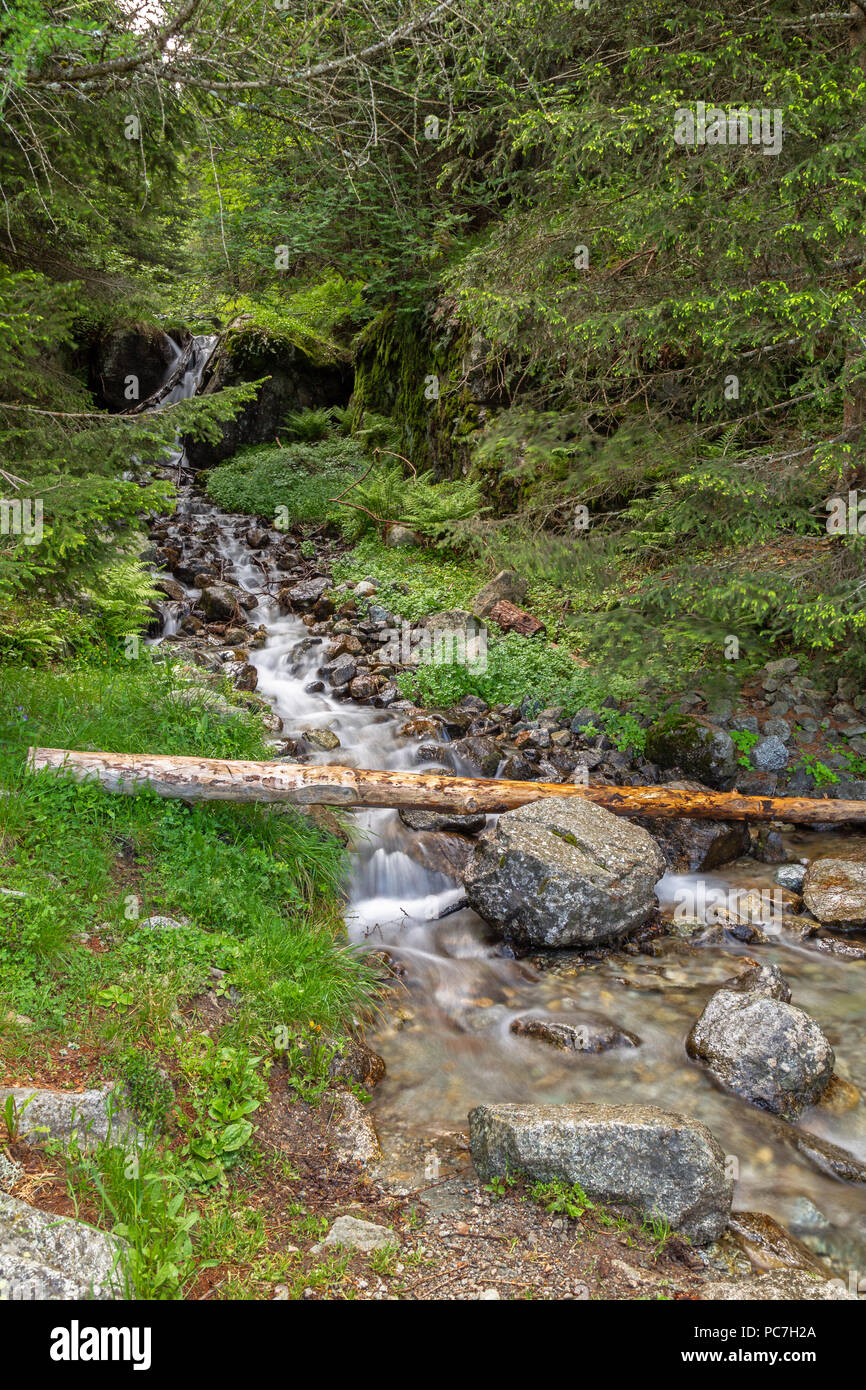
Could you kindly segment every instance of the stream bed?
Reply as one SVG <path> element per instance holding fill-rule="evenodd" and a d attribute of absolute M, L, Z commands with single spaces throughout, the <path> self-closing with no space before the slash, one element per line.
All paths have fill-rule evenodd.
<path fill-rule="evenodd" d="M 404 974 L 369 1042 L 385 1060 L 387 1072 L 370 1103 L 385 1158 L 377 1179 L 397 1191 L 421 1190 L 469 1171 L 466 1115 L 474 1104 L 503 1101 L 644 1103 L 677 1110 L 706 1123 L 722 1145 L 736 1179 L 734 1209 L 765 1211 L 793 1231 L 840 1272 L 866 1271 L 866 1184 L 844 1183 L 816 1170 L 786 1139 L 786 1123 L 719 1089 L 704 1069 L 687 1058 L 684 1041 L 712 991 L 742 968 L 744 957 L 777 964 L 790 985 L 794 1002 L 815 1018 L 835 1050 L 837 1073 L 866 1092 L 866 962 L 822 954 L 810 944 L 697 945 L 672 937 L 660 938 L 651 956 L 630 947 L 594 958 L 568 952 L 514 959 L 475 913 L 459 906 L 463 890 L 452 878 L 424 867 L 409 851 L 413 834 L 393 810 L 347 813 L 357 830 L 347 891 L 347 926 L 351 939 L 389 950 Z M 372 708 L 307 687 L 316 683 L 323 647 L 298 617 L 282 615 L 274 597 L 279 577 L 244 540 L 251 518 L 223 514 L 192 490 L 183 490 L 177 512 L 221 559 L 226 578 L 258 599 L 247 618 L 268 631 L 265 645 L 248 652 L 258 676 L 257 690 L 283 720 L 283 738 L 310 729 L 332 731 L 340 747 L 311 753 L 311 761 L 360 767 L 422 771 L 436 764 L 419 760 L 419 740 L 401 734 L 406 711 Z M 640 1038 L 640 1045 L 593 1054 L 566 1052 L 509 1031 L 514 1018 L 527 1013 L 564 1021 L 591 1010 Z M 701 878 L 713 887 L 766 890 L 775 887 L 775 867 L 745 857 L 716 872 L 691 876 L 666 874 L 656 889 L 663 911 Z M 799 1125 L 866 1161 L 866 1100 L 847 1109 L 822 1105 L 806 1111 Z M 794 831 L 784 838 L 792 860 L 865 841 L 860 836 Z M 162 640 L 172 637 L 184 604 L 166 604 Z M 195 373 L 183 385 L 185 395 L 195 391 Z M 199 591 L 183 586 L 191 602 Z"/>

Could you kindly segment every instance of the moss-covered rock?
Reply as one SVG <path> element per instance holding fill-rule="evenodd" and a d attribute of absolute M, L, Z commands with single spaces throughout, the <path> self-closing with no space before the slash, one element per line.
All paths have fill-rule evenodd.
<path fill-rule="evenodd" d="M 187 455 L 196 468 L 210 468 L 230 457 L 241 447 L 274 441 L 286 414 L 291 411 L 347 403 L 351 390 L 351 370 L 346 353 L 319 343 L 295 341 L 288 336 L 264 328 L 249 319 L 241 319 L 230 326 L 224 334 L 204 388 L 204 395 L 238 383 L 264 380 L 255 400 L 247 404 L 233 420 L 222 425 L 220 441 L 186 441 Z"/>
<path fill-rule="evenodd" d="M 645 750 L 646 757 L 664 769 L 678 769 L 688 778 L 693 778 L 715 789 L 726 790 L 734 786 L 737 773 L 737 753 L 731 737 L 723 730 L 707 726 L 686 715 L 670 713 L 649 727 L 647 732 Z"/>
<path fill-rule="evenodd" d="M 469 440 L 483 420 L 485 386 L 473 375 L 471 330 L 457 321 L 450 301 L 442 301 L 424 311 L 402 314 L 391 304 L 359 333 L 354 344 L 355 377 L 354 426 L 361 429 L 370 414 L 393 417 L 398 431 L 398 448 L 419 468 L 432 468 L 437 478 L 456 478 L 466 471 L 469 460 Z"/>

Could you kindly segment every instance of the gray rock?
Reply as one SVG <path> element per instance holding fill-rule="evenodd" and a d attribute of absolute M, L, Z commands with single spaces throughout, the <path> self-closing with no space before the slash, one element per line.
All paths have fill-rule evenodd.
<path fill-rule="evenodd" d="M 686 1041 L 688 1055 L 705 1063 L 716 1080 L 757 1107 L 795 1120 L 806 1107 L 817 1102 L 829 1082 L 835 1060 L 833 1050 L 820 1028 L 802 1009 L 765 994 L 721 989 L 712 996 Z"/>
<path fill-rule="evenodd" d="M 576 1020 L 568 1021 L 548 1018 L 524 1017 L 515 1019 L 510 1026 L 510 1031 L 515 1034 L 540 1040 L 560 1050 L 587 1053 L 597 1053 L 620 1047 L 638 1047 L 641 1039 L 602 1016 L 586 1013 Z"/>
<path fill-rule="evenodd" d="M 355 585 L 353 592 L 358 597 L 372 597 L 378 590 L 378 585 L 375 580 L 367 579 L 361 581 Z"/>
<path fill-rule="evenodd" d="M 758 733 L 759 731 L 757 716 L 751 715 L 738 715 L 731 719 L 729 727 L 732 731 Z"/>
<path fill-rule="evenodd" d="M 432 831 L 451 830 L 467 835 L 475 835 L 484 829 L 486 822 L 486 814 L 467 815 L 453 814 L 440 812 L 400 809 L 399 814 L 400 820 L 409 828 L 416 831 Z"/>
<path fill-rule="evenodd" d="M 765 737 L 776 737 L 784 743 L 790 742 L 792 734 L 792 730 L 788 721 L 778 717 L 765 720 L 762 731 Z M 780 770 L 771 768 L 767 770 Z"/>
<path fill-rule="evenodd" d="M 668 868 L 674 872 L 695 872 L 712 869 L 748 853 L 750 845 L 750 834 L 747 824 L 698 820 L 687 818 L 638 820 L 652 835 L 662 852 Z M 673 790 L 707 791 L 701 783 L 693 780 L 667 782 L 666 787 Z"/>
<path fill-rule="evenodd" d="M 756 828 L 751 850 L 752 856 L 760 862 L 771 864 L 777 864 L 786 863 L 787 855 L 781 833 L 765 825 Z"/>
<path fill-rule="evenodd" d="M 352 1091 L 340 1091 L 333 1093 L 333 1111 L 329 1125 L 328 1142 L 333 1159 L 337 1162 L 363 1169 L 380 1162 L 382 1155 L 373 1118 L 368 1109 Z"/>
<path fill-rule="evenodd" d="M 87 1299 L 108 1300 L 124 1297 L 125 1282 L 119 1266 L 124 1248 L 122 1242 L 82 1222 L 42 1212 L 11 1196 L 0 1194 L 0 1301 L 23 1300 L 56 1301 Z"/>
<path fill-rule="evenodd" d="M 571 722 L 570 727 L 571 732 L 576 733 L 580 733 L 582 729 L 591 726 L 598 727 L 599 717 L 597 713 L 588 707 L 585 707 L 578 711 Z"/>
<path fill-rule="evenodd" d="M 349 684 L 354 678 L 357 673 L 357 665 L 354 659 L 348 654 L 343 654 L 330 663 L 323 666 L 321 671 L 335 688 Z"/>
<path fill-rule="evenodd" d="M 336 1219 L 324 1240 L 311 1248 L 310 1254 L 319 1254 L 329 1247 L 346 1247 L 366 1253 L 398 1245 L 398 1240 L 393 1230 L 355 1217 L 344 1215 Z"/>
<path fill-rule="evenodd" d="M 641 1213 L 657 1215 L 700 1245 L 718 1238 L 728 1222 L 734 1182 L 725 1175 L 725 1155 L 708 1128 L 677 1113 L 646 1106 L 502 1104 L 477 1106 L 469 1113 L 470 1148 L 474 1165 L 482 1180 L 519 1172 L 534 1180 L 578 1183 L 593 1200 L 630 1207 Z"/>
<path fill-rule="evenodd" d="M 751 750 L 751 759 L 755 768 L 760 771 L 778 772 L 787 766 L 788 760 L 788 751 L 780 737 L 773 735 L 761 739 Z"/>
<path fill-rule="evenodd" d="M 786 1137 L 793 1147 L 818 1171 L 837 1180 L 862 1184 L 866 1183 L 866 1164 L 848 1151 L 820 1136 L 803 1129 L 799 1127 L 787 1127 Z"/>
<path fill-rule="evenodd" d="M 569 798 L 548 798 L 502 814 L 492 834 L 478 842 L 463 877 L 470 904 L 511 943 L 549 947 L 589 945 L 623 936 L 645 922 L 656 906 L 654 887 L 665 871 L 664 857 L 647 831 L 593 804 Z"/>
<path fill-rule="evenodd" d="M 0 1148 L 0 1192 L 10 1193 L 24 1174 L 23 1166 L 6 1152 Z"/>
<path fill-rule="evenodd" d="M 330 751 L 341 746 L 339 737 L 332 730 L 324 728 L 320 729 L 313 728 L 301 729 L 301 734 L 306 741 L 325 751 Z"/>
<path fill-rule="evenodd" d="M 854 1298 L 841 1279 L 826 1280 L 808 1270 L 781 1268 L 737 1282 L 711 1282 L 703 1286 L 700 1297 L 704 1300 L 738 1301 L 743 1300 L 842 1300 Z"/>
<path fill-rule="evenodd" d="M 136 1145 L 141 1139 L 131 1115 L 111 1087 L 80 1092 L 67 1092 L 28 1087 L 4 1088 L 0 1089 L 0 1112 L 11 1095 L 19 1114 L 19 1136 L 29 1144 L 39 1144 L 49 1137 L 65 1142 L 73 1138 L 85 1149 L 107 1140 L 117 1144 Z"/>
<path fill-rule="evenodd" d="M 519 607 L 526 601 L 528 587 L 527 581 L 513 571 L 503 570 L 481 589 L 472 602 L 472 612 L 479 617 L 486 617 L 499 602 L 504 600 Z"/>
<path fill-rule="evenodd" d="M 418 623 L 421 628 L 435 630 L 447 630 L 474 633 L 479 633 L 485 630 L 486 625 L 473 614 L 466 610 L 457 609 L 437 611 L 427 615 Z"/>
<path fill-rule="evenodd" d="M 752 993 L 789 1003 L 792 997 L 790 987 L 778 967 L 773 964 L 750 966 L 733 979 L 725 982 L 723 988 L 742 993 Z"/>
<path fill-rule="evenodd" d="M 784 864 L 776 871 L 775 880 L 777 884 L 786 889 L 797 893 L 801 892 L 806 872 L 806 866 L 798 863 Z"/>
<path fill-rule="evenodd" d="M 732 788 L 741 770 L 738 763 L 738 752 L 729 733 L 723 730 L 702 724 L 690 716 L 684 716 L 676 720 L 664 719 L 647 731 L 646 758 L 664 769 L 680 769 L 687 778 L 695 779 L 717 790 L 728 790 Z"/>
<path fill-rule="evenodd" d="M 501 750 L 495 740 L 488 736 L 480 735 L 465 737 L 454 741 L 448 745 L 448 757 L 468 769 L 469 775 L 484 777 L 494 777 L 501 761 Z"/>
<path fill-rule="evenodd" d="M 312 609 L 331 587 L 331 581 L 327 578 L 322 577 L 302 581 L 288 589 L 287 597 L 294 609 L 298 611 L 307 611 Z"/>
<path fill-rule="evenodd" d="M 810 865 L 804 877 L 802 891 L 806 907 L 823 924 L 830 924 L 839 928 L 852 928 L 866 925 L 866 857 L 861 860 L 827 856 L 814 860 Z"/>
<path fill-rule="evenodd" d="M 238 608 L 237 594 L 226 585 L 219 583 L 214 583 L 203 589 L 199 599 L 199 604 L 208 620 L 212 622 L 224 622 L 237 617 Z"/>
<path fill-rule="evenodd" d="M 412 546 L 419 546 L 423 543 L 422 538 L 418 533 L 407 527 L 397 524 L 393 524 L 388 529 L 385 536 L 385 545 L 391 548 L 404 548 Z"/>

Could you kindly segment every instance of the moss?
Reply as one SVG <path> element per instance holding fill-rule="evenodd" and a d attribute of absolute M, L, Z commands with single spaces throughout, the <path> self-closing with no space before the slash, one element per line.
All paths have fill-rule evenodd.
<path fill-rule="evenodd" d="M 478 426 L 478 408 L 461 382 L 463 355 L 468 333 L 455 323 L 438 330 L 431 312 L 401 313 L 391 304 L 366 326 L 354 341 L 355 380 L 354 427 L 362 427 L 366 413 L 393 416 L 399 425 L 399 449 L 419 468 L 432 468 L 438 478 L 456 477 L 463 473 L 469 457 L 468 438 Z M 440 395 L 432 401 L 425 396 L 426 378 L 437 376 Z"/>
<path fill-rule="evenodd" d="M 289 363 L 295 362 L 299 354 L 315 367 L 337 366 L 347 356 L 335 345 L 301 332 L 276 331 L 253 322 L 246 321 L 229 328 L 224 335 L 221 346 L 221 354 L 234 371 L 241 371 L 247 376 L 267 375 L 273 368 L 274 360 L 284 358 Z"/>
<path fill-rule="evenodd" d="M 679 768 L 689 777 L 705 782 L 711 782 L 716 774 L 719 756 L 713 746 L 713 733 L 692 717 L 676 713 L 669 713 L 649 727 L 646 734 L 645 754 L 648 759 L 663 768 Z"/>

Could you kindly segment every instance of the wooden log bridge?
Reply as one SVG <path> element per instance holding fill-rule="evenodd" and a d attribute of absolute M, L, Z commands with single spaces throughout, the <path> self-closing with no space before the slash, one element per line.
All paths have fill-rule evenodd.
<path fill-rule="evenodd" d="M 165 755 L 137 755 L 31 747 L 27 764 L 33 772 L 52 769 L 82 781 L 92 779 L 111 792 L 132 794 L 146 785 L 162 797 L 189 800 L 313 804 L 341 807 L 409 808 L 461 814 L 498 813 L 550 797 L 574 797 L 593 802 L 618 815 L 657 818 L 685 817 L 724 821 L 777 820 L 793 823 L 828 822 L 866 822 L 866 801 L 743 796 L 736 792 L 676 790 L 666 787 L 592 786 L 476 778 L 335 766 L 211 759 Z"/>

